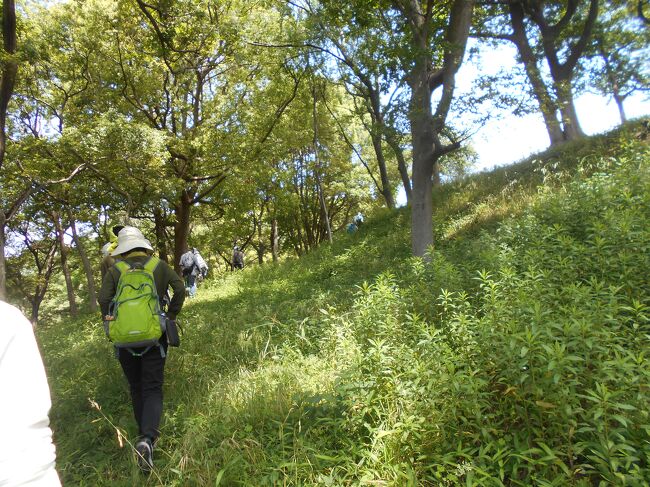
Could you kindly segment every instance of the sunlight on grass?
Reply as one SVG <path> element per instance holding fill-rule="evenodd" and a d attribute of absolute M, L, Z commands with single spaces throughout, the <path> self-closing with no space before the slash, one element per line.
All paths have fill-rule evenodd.
<path fill-rule="evenodd" d="M 436 197 L 436 246 L 428 261 L 410 256 L 408 211 L 381 212 L 353 236 L 344 235 L 305 256 L 208 279 L 178 317 L 185 328 L 180 349 L 170 351 L 165 390 L 166 409 L 154 476 L 140 478 L 126 443 L 136 435 L 125 383 L 97 319 L 86 317 L 49 324 L 38 331 L 54 397 L 52 422 L 59 455 L 58 466 L 65 485 L 267 486 L 282 485 L 469 485 L 644 485 L 650 459 L 649 401 L 650 289 L 650 170 L 647 144 L 621 132 L 540 155 L 536 159 L 445 185 Z M 89 397 L 102 409 L 90 407 Z"/>

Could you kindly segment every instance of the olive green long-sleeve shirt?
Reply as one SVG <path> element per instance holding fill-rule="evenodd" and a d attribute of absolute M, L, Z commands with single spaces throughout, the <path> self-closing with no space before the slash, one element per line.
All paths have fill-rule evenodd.
<path fill-rule="evenodd" d="M 154 271 L 154 278 L 156 289 L 161 300 L 170 286 L 172 288 L 173 294 L 166 314 L 171 319 L 175 319 L 182 307 L 185 297 L 185 291 L 184 282 L 172 268 L 165 261 L 160 261 Z M 103 317 L 109 313 L 109 306 L 116 293 L 120 274 L 119 270 L 114 266 L 109 268 L 103 279 L 98 299 Z M 123 259 L 130 264 L 136 262 L 143 265 L 150 257 L 140 252 L 134 252 L 134 255 L 126 254 Z"/>

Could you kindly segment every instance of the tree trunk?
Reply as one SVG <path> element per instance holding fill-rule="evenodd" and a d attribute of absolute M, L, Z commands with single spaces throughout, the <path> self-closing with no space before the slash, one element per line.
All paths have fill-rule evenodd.
<path fill-rule="evenodd" d="M 408 167 L 404 155 L 403 150 L 399 143 L 392 134 L 386 134 L 386 141 L 392 149 L 396 157 L 398 164 L 398 168 L 406 196 L 407 204 L 410 205 L 412 198 L 412 191 L 410 178 L 408 174 Z"/>
<path fill-rule="evenodd" d="M 187 190 L 183 190 L 181 194 L 180 202 L 175 205 L 176 220 L 175 224 L 174 245 L 174 267 L 176 271 L 180 273 L 180 267 L 179 263 L 180 257 L 186 250 L 188 247 L 188 239 L 190 226 L 191 208 L 191 199 Z"/>
<path fill-rule="evenodd" d="M 18 65 L 13 56 L 16 50 L 16 25 L 15 0 L 3 0 L 2 30 L 3 44 L 4 51 L 7 57 L 3 62 L 2 72 L 0 82 L 0 171 L 4 162 L 6 150 L 6 120 L 8 105 L 12 95 L 18 69 Z M 0 299 L 6 300 L 6 277 L 5 244 L 6 217 L 4 208 L 0 208 Z"/>
<path fill-rule="evenodd" d="M 31 301 L 31 314 L 30 321 L 35 329 L 38 323 L 40 306 L 43 298 L 37 297 L 35 295 Z"/>
<path fill-rule="evenodd" d="M 555 83 L 555 88 L 562 118 L 564 133 L 564 139 L 568 141 L 572 140 L 576 140 L 585 136 L 585 135 L 579 123 L 574 103 L 570 80 L 564 80 Z"/>
<path fill-rule="evenodd" d="M 67 212 L 70 225 L 72 231 L 73 239 L 79 253 L 86 276 L 89 299 L 89 308 L 90 312 L 95 313 L 97 312 L 97 296 L 93 270 L 84 247 L 78 235 L 74 218 L 70 209 L 68 208 Z"/>
<path fill-rule="evenodd" d="M 557 116 L 558 108 L 548 91 L 538 67 L 536 58 L 528 41 L 524 20 L 525 16 L 522 5 L 513 1 L 510 5 L 510 15 L 513 32 L 512 40 L 516 47 L 520 56 L 532 88 L 534 95 L 538 102 L 544 121 L 551 145 L 555 145 L 564 142 L 564 137 L 562 131 L 562 127 Z"/>
<path fill-rule="evenodd" d="M 6 290 L 6 273 L 5 250 L 5 236 L 6 228 L 5 213 L 3 208 L 0 208 L 0 300 L 6 301 L 7 297 Z"/>
<path fill-rule="evenodd" d="M 156 241 L 156 245 L 158 250 L 159 258 L 163 261 L 169 263 L 167 250 L 166 231 L 165 233 L 166 225 L 165 218 L 160 208 L 156 207 L 154 210 L 154 218 Z"/>
<path fill-rule="evenodd" d="M 68 299 L 69 303 L 70 313 L 75 318 L 78 314 L 78 309 L 70 271 L 68 264 L 68 250 L 64 240 L 64 234 L 61 222 L 60 215 L 53 210 L 52 215 L 55 226 L 60 252 L 60 256 L 61 266 L 66 285 Z"/>
<path fill-rule="evenodd" d="M 18 66 L 17 62 L 13 56 L 15 54 L 17 41 L 16 36 L 16 25 L 15 0 L 3 0 L 3 12 L 2 25 L 3 47 L 5 54 L 3 61 L 2 73 L 2 77 L 0 81 L 0 169 L 2 168 L 6 151 L 6 121 L 8 105 L 12 96 L 17 74 Z"/>
<path fill-rule="evenodd" d="M 435 165 L 434 148 L 435 142 L 433 118 L 431 108 L 431 94 L 428 81 L 428 69 L 425 61 L 420 59 L 412 73 L 411 89 L 412 93 L 409 112 L 411 125 L 413 160 L 413 175 L 411 225 L 412 251 L 415 256 L 424 256 L 428 248 L 433 245 L 433 225 L 432 221 L 433 207 L 432 201 L 433 175 Z"/>
<path fill-rule="evenodd" d="M 606 63 L 607 74 L 612 90 L 612 94 L 618 110 L 621 121 L 621 123 L 625 123 L 627 121 L 627 117 L 624 108 L 624 104 L 625 96 L 621 95 L 619 85 L 617 81 L 616 76 L 612 71 L 607 59 L 603 53 L 603 57 Z"/>
<path fill-rule="evenodd" d="M 258 262 L 261 266 L 264 262 L 265 246 L 260 240 L 258 247 L 257 245 L 256 249 L 258 260 Z"/>
<path fill-rule="evenodd" d="M 265 251 L 266 250 L 263 237 L 262 236 L 262 218 L 264 209 L 264 205 L 261 210 L 259 218 L 255 217 L 254 222 L 255 222 L 255 226 L 257 233 L 257 245 L 255 248 L 258 258 L 258 262 L 261 266 L 263 264 Z"/>
<path fill-rule="evenodd" d="M 370 103 L 370 112 L 372 123 L 370 130 L 370 134 L 380 174 L 381 186 L 380 190 L 389 209 L 394 209 L 395 205 L 387 170 L 385 157 L 382 144 L 383 140 L 383 136 L 386 131 L 384 120 L 381 107 L 380 94 L 369 80 L 365 83 L 368 94 L 368 100 Z"/>
<path fill-rule="evenodd" d="M 428 84 L 428 75 L 427 62 L 420 55 L 412 74 L 413 78 L 410 83 L 411 97 L 409 112 L 412 142 L 412 156 L 413 160 L 412 173 L 413 184 L 412 189 L 411 226 L 411 241 L 413 255 L 423 257 L 429 247 L 433 245 L 433 232 L 432 215 L 433 211 L 432 198 L 433 155 L 434 141 L 433 132 L 434 128 L 431 107 L 431 95 Z M 417 46 L 426 54 L 427 44 Z"/>
<path fill-rule="evenodd" d="M 331 228 L 329 218 L 328 210 L 320 181 L 320 176 L 317 176 L 317 181 L 319 197 L 320 202 L 322 219 L 324 220 L 326 233 L 329 242 L 332 243 L 333 241 Z M 320 236 L 319 239 L 320 242 Z"/>
<path fill-rule="evenodd" d="M 413 174 L 413 184 L 411 208 L 411 231 L 412 249 L 413 255 L 423 257 L 434 242 L 433 235 L 433 223 L 432 219 L 433 211 L 432 195 L 433 187 L 432 172 L 433 172 L 431 164 L 424 159 L 422 154 L 414 155 Z M 416 152 L 414 143 L 414 153 Z"/>
<path fill-rule="evenodd" d="M 35 328 L 38 323 L 40 306 L 46 294 L 53 270 L 54 270 L 54 258 L 56 254 L 56 243 L 53 243 L 50 248 L 42 265 L 37 263 L 39 282 L 42 283 L 37 285 L 33 295 L 30 300 L 32 306 L 31 319 L 32 324 Z"/>
<path fill-rule="evenodd" d="M 628 120 L 627 119 L 624 109 L 623 104 L 625 97 L 621 95 L 616 73 L 610 61 L 608 52 L 606 48 L 602 34 L 594 36 L 600 57 L 601 57 L 604 64 L 607 82 L 611 88 L 613 97 L 618 109 L 622 124 Z"/>
<path fill-rule="evenodd" d="M 551 26 L 544 17 L 544 10 L 540 8 L 538 4 L 527 2 L 519 8 L 525 9 L 530 19 L 539 29 L 545 58 L 549 67 L 563 126 L 564 140 L 575 140 L 585 135 L 580 126 L 573 101 L 572 86 L 573 72 L 579 60 L 587 46 L 598 15 L 598 8 L 599 0 L 589 0 L 589 9 L 587 17 L 581 30 L 579 39 L 567 49 L 557 44 L 562 31 L 569 26 L 576 13 L 580 2 L 576 0 L 568 3 L 562 18 Z M 565 60 L 561 62 L 558 54 L 562 51 Z"/>
<path fill-rule="evenodd" d="M 325 222 L 326 230 L 329 242 L 332 243 L 332 235 L 328 212 L 322 188 L 320 176 L 321 166 L 321 161 L 319 151 L 319 136 L 317 114 L 317 101 L 315 84 L 312 85 L 313 105 L 313 142 L 315 162 L 315 172 L 318 195 L 320 203 L 322 216 Z"/>
<path fill-rule="evenodd" d="M 409 118 L 411 127 L 413 160 L 413 174 L 411 224 L 412 251 L 415 256 L 425 257 L 427 250 L 434 244 L 433 225 L 433 211 L 432 192 L 434 183 L 439 184 L 439 160 L 441 156 L 458 146 L 443 146 L 439 136 L 444 128 L 454 95 L 455 77 L 463 59 L 473 12 L 474 0 L 455 0 L 451 6 L 445 36 L 447 46 L 444 50 L 443 65 L 433 73 L 430 58 L 431 24 L 431 4 L 425 4 L 411 0 L 406 7 L 402 6 L 412 30 L 412 48 L 417 53 L 413 61 L 413 67 L 408 76 L 408 82 L 411 89 L 411 98 L 409 108 Z M 440 87 L 442 91 L 434 115 L 432 111 L 432 92 Z"/>
<path fill-rule="evenodd" d="M 534 95 L 538 102 L 548 135 L 550 144 L 555 145 L 562 143 L 565 139 L 563 133 L 562 126 L 557 115 L 558 109 L 556 103 L 548 92 L 538 68 L 534 62 L 524 65 L 532 86 Z"/>
<path fill-rule="evenodd" d="M 614 95 L 614 99 L 618 109 L 620 118 L 622 123 L 624 123 L 627 121 L 627 117 L 625 112 L 623 102 L 624 104 L 624 98 L 619 95 L 619 94 L 615 92 Z"/>
<path fill-rule="evenodd" d="M 279 247 L 279 240 L 277 220 L 274 216 L 271 221 L 271 247 L 273 263 L 278 261 Z"/>
<path fill-rule="evenodd" d="M 376 157 L 381 179 L 381 192 L 386 204 L 389 209 L 394 209 L 395 205 L 386 166 L 386 162 L 382 145 L 381 128 L 375 124 L 375 126 L 371 128 L 371 138 Z"/>

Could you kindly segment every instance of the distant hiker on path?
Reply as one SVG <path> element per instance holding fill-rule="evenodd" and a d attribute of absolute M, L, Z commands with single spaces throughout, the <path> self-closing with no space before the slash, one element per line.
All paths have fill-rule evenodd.
<path fill-rule="evenodd" d="M 34 335 L 32 325 L 17 308 L 0 300 L 0 389 L 2 396 L 0 400 L 0 486 L 37 486 L 58 487 L 62 486 L 55 468 L 55 448 L 53 444 L 48 414 L 51 406 L 50 392 L 41 356 Z"/>
<path fill-rule="evenodd" d="M 358 229 L 363 224 L 364 220 L 363 214 L 360 212 L 358 212 L 356 216 L 354 218 L 353 222 L 357 227 Z"/>
<path fill-rule="evenodd" d="M 244 267 L 244 253 L 240 250 L 239 246 L 235 245 L 233 250 L 232 261 L 232 269 L 243 269 Z"/>
<path fill-rule="evenodd" d="M 207 276 L 208 268 L 207 264 L 196 247 L 188 250 L 181 256 L 179 264 L 185 281 L 185 289 L 189 297 L 194 297 L 197 290 L 197 280 L 199 277 L 204 278 Z"/>
<path fill-rule="evenodd" d="M 119 232 L 117 246 L 111 255 L 123 259 L 109 269 L 103 281 L 99 296 L 100 307 L 109 335 L 116 348 L 116 353 L 129 384 L 134 414 L 139 430 L 140 437 L 136 445 L 138 464 L 143 471 L 148 472 L 153 466 L 153 448 L 158 437 L 163 408 L 163 397 L 162 392 L 165 361 L 168 348 L 168 338 L 161 323 L 168 327 L 175 326 L 175 320 L 182 307 L 185 297 L 183 281 L 167 263 L 149 255 L 153 250 L 150 243 L 136 227 L 126 227 Z M 135 334 L 137 341 L 141 323 L 153 319 L 153 334 L 144 336 L 130 347 L 128 343 L 118 343 L 118 335 L 125 341 L 133 340 L 130 336 Z M 174 292 L 164 317 L 161 312 L 163 297 L 170 286 Z M 143 281 L 139 286 L 127 285 L 128 280 L 139 278 Z M 148 288 L 148 292 L 132 296 L 142 288 Z"/>

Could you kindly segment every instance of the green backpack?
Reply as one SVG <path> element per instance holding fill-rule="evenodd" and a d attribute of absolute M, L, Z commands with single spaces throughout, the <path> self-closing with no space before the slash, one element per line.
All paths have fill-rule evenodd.
<path fill-rule="evenodd" d="M 155 257 L 150 257 L 143 266 L 139 264 L 130 264 L 125 261 L 120 261 L 115 264 L 120 273 L 117 290 L 109 309 L 114 320 L 106 322 L 108 326 L 106 331 L 109 338 L 117 348 L 151 347 L 159 344 L 159 340 L 165 330 L 166 319 L 161 310 L 153 273 L 160 260 Z"/>

